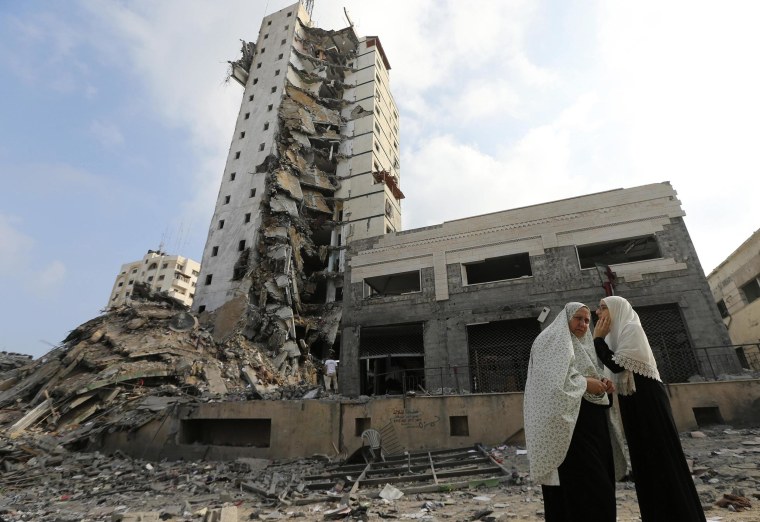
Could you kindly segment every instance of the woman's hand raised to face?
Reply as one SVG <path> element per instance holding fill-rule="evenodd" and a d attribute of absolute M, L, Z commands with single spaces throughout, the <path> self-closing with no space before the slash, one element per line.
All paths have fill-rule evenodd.
<path fill-rule="evenodd" d="M 604 316 L 599 318 L 595 325 L 593 333 L 593 337 L 595 338 L 599 337 L 603 338 L 609 333 L 610 329 L 610 320 L 609 316 Z"/>

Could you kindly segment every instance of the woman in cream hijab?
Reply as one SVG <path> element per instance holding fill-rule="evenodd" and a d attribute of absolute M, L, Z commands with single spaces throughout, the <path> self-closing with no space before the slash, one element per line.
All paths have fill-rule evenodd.
<path fill-rule="evenodd" d="M 614 373 L 624 429 L 627 441 L 641 515 L 642 522 L 662 521 L 675 522 L 705 521 L 704 513 L 680 443 L 667 394 L 661 381 L 654 356 L 637 314 L 627 300 L 618 296 L 602 298 L 597 312 L 598 320 L 594 329 L 594 343 L 596 352 L 605 365 Z"/>
<path fill-rule="evenodd" d="M 532 346 L 524 398 L 525 433 L 532 481 L 542 484 L 546 522 L 592 520 L 596 522 L 614 522 L 616 518 L 615 490 L 616 466 L 620 477 L 625 473 L 625 462 L 621 451 L 614 452 L 610 437 L 609 415 L 613 383 L 602 375 L 603 369 L 594 352 L 593 343 L 589 330 L 590 309 L 581 303 L 568 303 L 552 323 L 539 334 Z M 615 444 L 619 451 L 623 444 Z"/>

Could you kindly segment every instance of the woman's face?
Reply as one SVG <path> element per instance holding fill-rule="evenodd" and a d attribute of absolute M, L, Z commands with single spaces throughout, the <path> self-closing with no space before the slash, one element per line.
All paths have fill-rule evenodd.
<path fill-rule="evenodd" d="M 609 317 L 609 310 L 607 306 L 604 302 L 604 300 L 600 300 L 599 306 L 597 310 L 596 309 L 596 314 L 599 320 L 600 319 L 605 317 Z"/>
<path fill-rule="evenodd" d="M 585 335 L 589 327 L 591 315 L 589 309 L 585 307 L 581 307 L 574 313 L 569 322 L 569 329 L 576 337 L 581 338 Z"/>

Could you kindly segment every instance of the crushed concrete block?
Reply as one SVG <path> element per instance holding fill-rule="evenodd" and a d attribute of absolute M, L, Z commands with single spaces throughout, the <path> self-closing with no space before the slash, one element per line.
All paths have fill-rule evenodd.
<path fill-rule="evenodd" d="M 209 393 L 216 394 L 222 395 L 227 393 L 227 387 L 222 378 L 219 368 L 214 364 L 209 364 L 203 367 L 204 374 L 209 386 Z"/>
<path fill-rule="evenodd" d="M 160 512 L 128 512 L 126 513 L 113 513 L 111 520 L 114 522 L 161 522 L 160 516 Z"/>
<path fill-rule="evenodd" d="M 312 120 L 312 115 L 305 108 L 300 106 L 295 101 L 285 98 L 281 104 L 279 109 L 279 113 L 285 127 L 291 130 L 299 131 L 303 133 L 311 135 L 316 134 L 316 129 Z"/>
<path fill-rule="evenodd" d="M 270 198 L 270 209 L 272 213 L 286 213 L 292 217 L 296 218 L 299 215 L 297 205 L 295 201 L 282 194 L 278 194 Z"/>
<path fill-rule="evenodd" d="M 303 202 L 306 207 L 310 209 L 332 215 L 332 211 L 325 198 L 321 193 L 313 190 L 303 189 Z"/>
<path fill-rule="evenodd" d="M 289 357 L 299 357 L 301 354 L 300 350 L 296 342 L 292 340 L 288 340 L 285 344 L 284 342 L 282 349 L 287 353 Z"/>
<path fill-rule="evenodd" d="M 281 288 L 286 288 L 288 287 L 290 282 L 290 278 L 286 275 L 283 274 L 276 276 L 275 281 L 278 287 Z"/>
<path fill-rule="evenodd" d="M 296 176 L 286 170 L 280 169 L 275 172 L 275 183 L 293 199 L 299 201 L 303 200 L 303 194 L 299 180 Z"/>
<path fill-rule="evenodd" d="M 205 522 L 238 522 L 238 516 L 237 507 L 233 506 L 226 506 L 221 508 L 213 509 L 206 514 L 205 518 Z"/>
<path fill-rule="evenodd" d="M 248 305 L 248 300 L 246 295 L 241 295 L 230 300 L 216 310 L 213 331 L 213 337 L 216 342 L 223 342 L 244 324 Z"/>
<path fill-rule="evenodd" d="M 289 307 L 273 307 L 273 311 L 278 318 L 284 321 L 291 321 L 294 317 L 293 310 Z"/>
<path fill-rule="evenodd" d="M 266 281 L 264 285 L 269 295 L 274 299 L 281 302 L 285 300 L 285 292 L 283 291 L 283 287 L 279 286 L 276 281 Z"/>
<path fill-rule="evenodd" d="M 291 247 L 287 245 L 277 245 L 272 247 L 267 250 L 267 256 L 274 260 L 285 260 L 289 259 L 291 251 Z"/>
<path fill-rule="evenodd" d="M 88 340 L 89 342 L 93 344 L 97 343 L 104 337 L 105 333 L 103 330 L 99 329 L 94 331 L 93 331 Z"/>
<path fill-rule="evenodd" d="M 290 134 L 292 138 L 296 140 L 296 142 L 306 148 L 311 147 L 311 143 L 306 135 L 300 132 L 294 131 L 296 130 L 291 130 Z"/>
<path fill-rule="evenodd" d="M 300 181 L 302 185 L 319 189 L 336 190 L 337 188 L 331 181 L 328 175 L 316 169 L 311 169 L 301 173 Z"/>
<path fill-rule="evenodd" d="M 259 380 L 254 370 L 248 366 L 246 366 L 241 369 L 241 373 L 245 380 L 252 386 L 258 385 Z"/>
<path fill-rule="evenodd" d="M 264 229 L 264 236 L 268 239 L 287 239 L 288 235 L 288 228 L 281 226 L 271 226 Z"/>
<path fill-rule="evenodd" d="M 136 317 L 138 318 L 133 319 L 126 324 L 127 328 L 131 330 L 135 330 L 141 328 L 147 324 L 147 320 L 146 319 L 141 317 Z"/>

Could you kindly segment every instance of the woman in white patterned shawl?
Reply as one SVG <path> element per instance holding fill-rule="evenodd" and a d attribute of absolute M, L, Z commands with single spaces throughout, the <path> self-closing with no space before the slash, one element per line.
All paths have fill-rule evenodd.
<path fill-rule="evenodd" d="M 581 303 L 568 303 L 551 324 L 539 334 L 532 346 L 524 399 L 525 433 L 532 481 L 542 485 L 546 521 L 593 520 L 597 522 L 612 522 L 616 521 L 615 479 L 625 474 L 625 462 L 618 430 L 613 429 L 610 418 L 611 394 L 614 390 L 613 382 L 603 375 L 603 367 L 594 352 L 593 342 L 589 329 L 591 314 L 589 308 Z M 615 445 L 611 441 L 610 432 L 615 433 Z"/>

